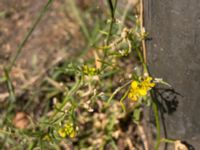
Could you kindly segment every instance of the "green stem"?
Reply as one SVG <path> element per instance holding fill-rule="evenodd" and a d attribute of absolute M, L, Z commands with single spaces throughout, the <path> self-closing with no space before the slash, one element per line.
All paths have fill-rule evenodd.
<path fill-rule="evenodd" d="M 106 46 L 109 45 L 110 38 L 112 34 L 113 25 L 115 20 L 115 12 L 117 5 L 118 0 L 115 0 L 115 2 L 114 6 L 112 0 L 108 0 L 109 7 L 110 9 L 111 17 L 111 21 L 108 33 L 106 40 Z M 105 60 L 107 58 L 108 54 L 108 49 L 106 49 L 108 48 L 104 49 L 104 53 L 103 60 Z M 105 69 L 105 64 L 103 64 L 102 67 L 102 69 Z"/>
<path fill-rule="evenodd" d="M 4 69 L 4 73 L 6 80 L 7 88 L 9 93 L 9 97 L 10 99 L 9 104 L 8 111 L 12 110 L 12 109 L 13 105 L 12 107 L 11 103 L 15 102 L 15 92 L 14 87 L 11 80 L 9 72 L 5 67 Z"/>
<path fill-rule="evenodd" d="M 11 63 L 9 67 L 7 69 L 8 72 L 11 72 L 12 68 L 14 65 L 18 57 L 26 43 L 34 30 L 38 24 L 45 13 L 48 9 L 50 5 L 53 0 L 48 0 L 48 1 L 41 11 L 38 16 L 34 22 L 32 26 L 27 33 L 17 49 L 16 53 L 13 58 L 12 60 L 11 58 Z"/>
<path fill-rule="evenodd" d="M 112 17 L 109 29 L 109 31 L 106 41 L 106 45 L 110 44 L 109 43 L 110 38 L 112 33 L 113 23 L 114 25 L 114 19 Z"/>
<path fill-rule="evenodd" d="M 109 31 L 106 41 L 106 45 L 108 45 L 112 32 L 113 25 L 115 20 L 115 12 L 117 5 L 118 0 L 115 0 L 114 6 L 112 0 L 108 0 L 109 8 L 110 6 L 111 17 L 111 21 L 109 29 Z"/>
<path fill-rule="evenodd" d="M 137 53 L 141 63 L 142 63 L 143 67 L 143 74 L 149 73 L 148 72 L 147 64 L 144 62 L 144 59 L 140 50 L 136 48 L 136 51 Z"/>
<path fill-rule="evenodd" d="M 123 85 L 122 86 L 117 88 L 109 98 L 107 101 L 107 105 L 110 104 L 111 101 L 116 94 L 128 85 L 133 81 L 131 80 L 127 82 Z"/>
<path fill-rule="evenodd" d="M 162 143 L 162 142 L 174 144 L 176 142 L 174 140 L 168 139 L 167 139 L 164 138 L 160 140 L 160 143 Z"/>
<path fill-rule="evenodd" d="M 157 134 L 157 138 L 156 143 L 155 150 L 158 150 L 161 139 L 160 138 L 160 133 L 161 131 L 160 126 L 159 115 L 158 110 L 158 106 L 156 102 L 154 100 L 153 103 L 153 109 L 155 117 L 156 124 Z"/>
<path fill-rule="evenodd" d="M 79 79 L 76 80 L 78 80 L 72 88 L 67 94 L 64 99 L 64 100 L 58 110 L 56 110 L 54 114 L 53 114 L 51 118 L 52 118 L 52 121 L 60 111 L 61 110 L 62 110 L 67 103 L 69 99 L 75 92 L 80 86 L 82 83 L 82 79 L 83 81 L 82 77 L 79 81 Z"/>
<path fill-rule="evenodd" d="M 109 8 L 110 6 L 111 17 L 114 18 L 114 7 L 112 1 L 113 0 L 108 0 Z"/>

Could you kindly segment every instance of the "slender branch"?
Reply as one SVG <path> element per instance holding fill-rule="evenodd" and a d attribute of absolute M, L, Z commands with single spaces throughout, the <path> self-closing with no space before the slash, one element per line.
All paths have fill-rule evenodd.
<path fill-rule="evenodd" d="M 107 104 L 111 104 L 110 103 L 115 95 L 124 88 L 132 82 L 132 80 L 131 80 L 127 82 L 120 87 L 117 88 L 109 98 L 107 101 Z"/>
<path fill-rule="evenodd" d="M 160 144 L 162 142 L 174 144 L 176 141 L 174 140 L 163 138 L 160 140 Z"/>
<path fill-rule="evenodd" d="M 159 117 L 158 106 L 156 102 L 157 101 L 153 101 L 153 109 L 156 123 L 157 137 L 156 143 L 155 150 L 158 150 L 160 142 L 160 131 L 161 133 L 160 124 Z"/>
<path fill-rule="evenodd" d="M 141 35 L 144 35 L 145 31 L 144 24 L 144 1 L 142 0 L 140 0 L 140 25 Z M 143 37 L 142 41 L 142 45 L 143 53 L 144 62 L 146 65 L 147 61 L 147 57 L 146 50 L 145 40 Z"/>
<path fill-rule="evenodd" d="M 109 31 L 106 41 L 106 45 L 108 45 L 112 32 L 113 25 L 115 20 L 115 12 L 117 5 L 118 0 L 115 0 L 114 6 L 112 0 L 108 0 L 109 8 L 110 8 L 111 18 L 111 23 L 110 24 Z"/>
<path fill-rule="evenodd" d="M 114 7 L 112 1 L 113 0 L 108 0 L 108 2 L 110 9 L 112 19 L 114 19 Z"/>

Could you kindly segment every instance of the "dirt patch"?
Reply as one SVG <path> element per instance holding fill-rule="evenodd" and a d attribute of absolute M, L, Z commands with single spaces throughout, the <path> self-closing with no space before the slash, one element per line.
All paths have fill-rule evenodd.
<path fill-rule="evenodd" d="M 23 49 L 13 69 L 11 74 L 13 81 L 14 86 L 23 85 L 31 80 L 45 71 L 45 69 L 50 67 L 59 61 L 75 54 L 79 51 L 78 49 L 84 45 L 79 26 L 75 20 L 69 15 L 66 9 L 67 3 L 63 0 L 58 0 L 53 2 L 50 8 L 34 31 L 27 43 Z M 3 66 L 8 65 L 11 57 L 15 54 L 17 47 L 24 37 L 28 30 L 31 26 L 41 9 L 45 5 L 46 1 L 42 1 L 20 0 L 22 1 L 14 0 L 2 0 L 0 3 L 0 27 L 0 73 L 2 76 L 3 70 Z"/>

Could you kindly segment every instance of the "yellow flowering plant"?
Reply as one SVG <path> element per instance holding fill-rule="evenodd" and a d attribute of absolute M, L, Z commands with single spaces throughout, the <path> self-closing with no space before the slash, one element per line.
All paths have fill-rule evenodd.
<path fill-rule="evenodd" d="M 64 126 L 58 129 L 58 133 L 60 137 L 65 138 L 68 136 L 71 138 L 74 138 L 76 134 L 76 132 L 72 123 L 66 123 Z"/>
<path fill-rule="evenodd" d="M 141 81 L 137 81 L 135 80 L 131 82 L 130 90 L 129 91 L 128 98 L 132 100 L 132 101 L 136 101 L 140 99 L 141 98 L 145 97 L 148 93 L 148 91 L 152 89 L 155 85 L 156 84 L 151 81 L 153 80 L 152 77 L 148 77 L 150 76 L 146 77 L 142 80 Z"/>
<path fill-rule="evenodd" d="M 82 70 L 85 75 L 92 76 L 97 75 L 98 71 L 95 67 L 89 67 L 88 65 L 84 65 L 82 68 Z"/>

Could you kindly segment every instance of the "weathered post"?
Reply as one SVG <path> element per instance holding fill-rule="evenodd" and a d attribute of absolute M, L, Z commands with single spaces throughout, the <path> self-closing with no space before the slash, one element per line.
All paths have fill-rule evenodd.
<path fill-rule="evenodd" d="M 144 0 L 145 16 L 145 27 L 147 32 L 149 33 L 150 39 L 146 41 L 147 47 L 148 60 L 150 71 L 154 77 L 160 77 L 170 84 L 174 90 L 168 89 L 158 89 L 157 93 L 157 97 L 160 103 L 160 107 L 161 117 L 163 121 L 163 136 L 164 134 L 164 129 L 168 137 L 168 138 L 185 140 L 186 141 L 194 146 L 196 150 L 200 149 L 200 0 L 195 0 L 191 1 L 187 0 Z"/>

